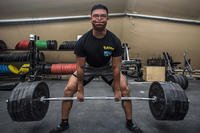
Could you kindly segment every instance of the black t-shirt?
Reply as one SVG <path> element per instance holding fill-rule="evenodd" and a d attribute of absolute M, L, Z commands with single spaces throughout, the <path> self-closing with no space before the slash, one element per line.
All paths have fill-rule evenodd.
<path fill-rule="evenodd" d="M 111 32 L 107 30 L 107 32 L 105 36 L 103 38 L 99 39 L 93 36 L 92 31 L 93 30 L 91 30 L 86 33 L 77 41 L 74 52 L 77 56 L 82 57 L 86 57 L 86 61 L 90 66 L 97 67 L 101 67 L 106 65 L 109 64 L 111 57 L 116 57 L 121 56 L 122 52 L 121 42 L 118 37 L 117 37 Z"/>

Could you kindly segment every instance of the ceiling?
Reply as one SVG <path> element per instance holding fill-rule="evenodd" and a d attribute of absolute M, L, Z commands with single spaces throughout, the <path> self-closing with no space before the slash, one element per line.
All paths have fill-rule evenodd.
<path fill-rule="evenodd" d="M 97 3 L 103 3 L 103 4 L 107 5 L 111 12 L 124 12 L 125 6 L 126 6 L 126 2 L 122 0 L 97 0 L 87 0 L 1 0 L 0 9 L 1 14 L 0 15 L 0 19 L 11 18 L 17 18 L 32 17 L 36 17 L 61 16 L 80 15 L 84 15 L 89 14 L 89 12 L 92 6 Z"/>
<path fill-rule="evenodd" d="M 105 4 L 109 9 L 111 13 L 134 12 L 142 14 L 159 16 L 172 17 L 192 19 L 200 20 L 200 0 L 0 0 L 0 19 L 26 18 L 35 17 L 46 17 L 63 16 L 84 15 L 88 15 L 92 5 L 99 3 Z"/>

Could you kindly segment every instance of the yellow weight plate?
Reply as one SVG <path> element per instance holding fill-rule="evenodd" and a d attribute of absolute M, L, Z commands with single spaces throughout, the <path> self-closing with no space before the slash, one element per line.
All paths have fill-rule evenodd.
<path fill-rule="evenodd" d="M 11 73 L 15 74 L 19 74 L 19 72 L 18 68 L 12 65 L 8 65 L 8 67 Z"/>
<path fill-rule="evenodd" d="M 23 64 L 19 70 L 19 73 L 23 73 L 21 74 L 29 72 L 29 70 L 30 64 Z"/>

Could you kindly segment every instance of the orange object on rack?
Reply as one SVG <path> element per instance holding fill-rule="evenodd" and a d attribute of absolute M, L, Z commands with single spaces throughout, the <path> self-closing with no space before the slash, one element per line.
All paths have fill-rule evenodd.
<path fill-rule="evenodd" d="M 76 70 L 76 64 L 52 64 L 51 69 L 51 74 L 62 74 L 60 75 L 70 74 L 74 73 Z"/>

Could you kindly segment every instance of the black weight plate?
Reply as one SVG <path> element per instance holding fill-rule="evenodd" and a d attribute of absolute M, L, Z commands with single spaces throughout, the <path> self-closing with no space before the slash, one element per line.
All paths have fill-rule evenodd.
<path fill-rule="evenodd" d="M 77 41 L 65 41 L 59 46 L 59 50 L 65 50 L 63 49 L 68 50 L 74 50 L 75 46 Z"/>
<path fill-rule="evenodd" d="M 174 99 L 175 105 L 175 112 L 173 112 L 173 116 L 171 120 L 179 120 L 180 119 L 179 116 L 180 118 L 180 113 L 179 112 L 181 108 L 182 105 L 181 100 L 182 100 L 180 96 L 180 93 L 178 89 L 181 89 L 182 90 L 179 84 L 175 83 L 171 83 L 171 87 L 173 92 L 175 96 L 175 101 Z"/>
<path fill-rule="evenodd" d="M 21 89 L 17 88 L 14 94 L 13 98 L 14 104 L 13 111 L 14 115 L 15 113 L 16 119 L 17 120 L 21 119 L 20 115 L 18 111 L 18 102 L 17 98 L 20 92 L 20 90 Z"/>
<path fill-rule="evenodd" d="M 172 81 L 170 82 L 178 83 L 182 88 L 183 86 L 183 84 L 181 78 L 180 80 L 180 75 L 170 75 L 167 77 L 167 81 Z"/>
<path fill-rule="evenodd" d="M 155 119 L 160 120 L 166 119 L 165 118 L 165 114 L 167 110 L 167 106 L 168 102 L 166 98 L 165 99 L 165 94 L 164 90 L 165 91 L 159 82 L 153 82 L 150 87 L 149 92 L 149 98 L 153 98 L 151 97 L 156 96 L 157 98 L 157 102 L 155 102 L 149 101 L 149 105 L 151 112 Z"/>
<path fill-rule="evenodd" d="M 7 49 L 7 47 L 6 43 L 2 40 L 0 40 L 0 51 L 3 51 Z"/>
<path fill-rule="evenodd" d="M 188 112 L 189 108 L 189 101 L 187 96 L 185 92 L 183 91 L 182 90 L 182 94 L 183 98 L 182 96 L 183 99 L 183 103 L 184 101 L 183 106 L 183 110 L 184 114 L 183 112 L 184 118 Z"/>
<path fill-rule="evenodd" d="M 183 89 L 186 90 L 188 87 L 188 80 L 186 76 L 182 75 L 182 77 L 181 77 L 183 81 L 184 85 Z"/>
<path fill-rule="evenodd" d="M 34 108 L 35 106 L 35 111 L 37 115 L 41 118 L 43 118 L 46 114 L 49 104 L 49 101 L 43 102 L 39 101 L 38 103 L 38 101 L 36 102 Z M 39 97 L 39 98 L 43 96 L 48 97 L 50 96 L 49 91 L 47 84 L 46 85 L 43 81 L 43 83 L 41 83 L 40 87 L 37 87 L 34 94 L 33 93 L 33 98 L 35 99 Z M 43 88 L 44 89 L 42 92 L 40 88 Z M 37 107 L 41 107 L 42 108 L 37 108 Z"/>
<path fill-rule="evenodd" d="M 44 68 L 43 74 L 51 74 L 51 68 L 52 64 L 46 64 L 45 63 Z"/>
<path fill-rule="evenodd" d="M 172 85 L 171 87 L 172 83 L 169 83 L 168 91 L 169 89 L 171 95 L 170 97 L 171 99 L 171 103 L 172 103 L 169 108 L 170 108 L 169 112 L 167 116 L 167 120 L 171 120 L 175 118 L 176 116 L 175 117 L 176 107 L 176 100 L 177 96 L 175 92 L 174 93 L 174 89 Z"/>
<path fill-rule="evenodd" d="M 38 57 L 35 59 L 41 62 L 45 61 L 45 56 L 43 52 L 39 52 L 39 57 Z"/>
<path fill-rule="evenodd" d="M 35 121 L 35 117 L 32 115 L 31 110 L 32 102 L 32 98 L 30 92 L 31 94 L 33 90 L 30 88 L 34 88 L 29 85 L 31 85 L 29 81 L 28 86 L 29 86 L 26 91 L 26 95 L 24 97 L 25 109 L 24 113 L 26 116 L 27 120 L 25 121 Z"/>
<path fill-rule="evenodd" d="M 26 109 L 26 100 L 28 99 L 25 99 L 26 94 L 29 88 L 29 85 L 28 87 L 27 82 L 25 82 L 24 85 L 23 91 L 21 91 L 21 94 L 18 98 L 20 102 L 20 106 L 19 104 L 21 116 L 23 119 L 20 121 L 27 121 L 25 120 L 29 119 L 29 113 Z"/>
<path fill-rule="evenodd" d="M 18 87 L 18 92 L 19 92 L 17 96 L 16 95 L 17 107 L 16 105 L 18 117 L 17 120 L 20 121 L 24 121 L 25 118 L 23 114 L 23 109 L 24 109 L 22 105 L 22 101 L 20 100 L 22 100 L 22 96 L 23 96 L 25 90 L 25 86 L 21 86 L 23 87 L 19 89 Z"/>
<path fill-rule="evenodd" d="M 167 102 L 166 107 L 165 106 L 166 110 L 163 114 L 163 116 L 164 116 L 162 120 L 170 120 L 172 116 L 173 113 L 172 113 L 175 109 L 173 99 L 174 101 L 174 96 L 172 92 L 169 84 L 162 83 L 162 87 L 164 91 L 165 98 Z"/>
<path fill-rule="evenodd" d="M 180 108 L 177 112 L 177 116 L 178 116 L 180 117 L 176 120 L 183 120 L 185 117 L 187 113 L 189 108 L 189 104 L 187 96 L 183 90 L 181 89 L 179 85 L 175 84 L 174 85 L 179 96 L 180 106 Z"/>
<path fill-rule="evenodd" d="M 11 116 L 15 116 L 13 117 L 11 117 L 14 121 L 18 119 L 19 118 L 17 110 L 17 100 L 16 99 L 19 93 L 19 89 L 15 87 L 15 88 L 12 92 L 11 96 L 9 100 L 10 103 L 8 104 L 10 104 L 12 109 L 8 111 L 11 115 Z"/>
<path fill-rule="evenodd" d="M 48 110 L 49 102 L 41 102 L 40 103 L 39 98 L 43 96 L 48 97 L 49 97 L 49 90 L 47 85 L 45 82 L 38 81 L 34 82 L 27 82 L 19 83 L 14 89 L 9 99 L 7 107 L 10 117 L 15 121 L 37 121 L 43 119 L 43 118 L 46 114 L 47 110 Z"/>
<path fill-rule="evenodd" d="M 185 76 L 182 77 L 185 79 L 185 88 L 187 89 L 189 85 L 189 82 L 187 77 Z"/>
<path fill-rule="evenodd" d="M 12 92 L 12 93 L 9 99 L 9 103 L 7 107 L 8 109 L 8 111 L 11 117 L 14 121 L 23 121 L 24 117 L 23 119 L 23 113 L 22 115 L 21 110 L 24 108 L 21 108 L 20 103 L 21 105 L 20 98 L 21 96 L 24 91 L 24 87 L 25 87 L 23 83 L 19 83 L 14 89 Z M 13 116 L 15 117 L 12 117 Z"/>
<path fill-rule="evenodd" d="M 182 87 L 183 90 L 184 87 L 184 82 L 182 78 L 182 75 L 177 75 L 178 84 Z"/>
<path fill-rule="evenodd" d="M 44 102 L 42 102 L 34 99 L 37 99 L 43 96 L 48 97 L 49 97 L 49 90 L 47 84 L 45 82 L 37 81 L 35 82 L 30 82 L 30 90 L 27 95 L 27 96 L 31 98 L 30 103 L 31 110 L 30 111 L 31 116 L 32 114 L 33 120 L 33 121 L 37 121 L 43 119 L 44 115 L 45 116 L 48 109 L 49 103 L 48 101 Z"/>
<path fill-rule="evenodd" d="M 180 105 L 181 103 L 180 108 L 180 109 L 178 113 L 179 118 L 177 119 L 179 120 L 183 120 L 185 117 L 187 113 L 187 112 L 184 108 L 185 104 L 184 106 L 185 102 L 184 99 L 183 92 L 179 91 L 179 94 L 181 101 Z"/>
<path fill-rule="evenodd" d="M 185 88 L 185 83 L 186 85 L 185 80 L 183 77 L 183 75 L 179 75 L 179 80 L 181 80 L 181 84 L 182 84 L 181 86 L 184 90 Z"/>
<path fill-rule="evenodd" d="M 56 50 L 57 48 L 57 41 L 55 40 L 48 40 L 47 43 L 47 48 L 51 50 Z"/>
<path fill-rule="evenodd" d="M 174 83 L 179 83 L 177 84 L 181 85 L 179 78 L 179 76 L 177 75 L 173 75 L 175 80 Z"/>
<path fill-rule="evenodd" d="M 14 115 L 15 107 L 14 109 L 15 103 L 14 99 L 15 93 L 17 90 L 17 85 L 12 91 L 12 92 L 8 100 L 7 106 L 7 110 L 9 114 L 13 121 L 14 120 L 16 119 L 15 113 Z M 19 84 L 18 83 L 18 85 L 19 85 Z"/>
<path fill-rule="evenodd" d="M 170 120 L 177 120 L 175 121 L 182 120 L 185 118 L 185 117 L 187 113 L 189 108 L 189 104 L 188 99 L 184 91 L 179 84 L 176 83 L 172 83 L 172 85 L 174 89 L 173 89 L 176 95 L 176 104 L 175 109 L 176 107 L 176 112 L 173 119 Z"/>
<path fill-rule="evenodd" d="M 175 82 L 176 80 L 174 76 L 175 75 L 168 75 L 167 77 L 167 81 Z"/>
<path fill-rule="evenodd" d="M 183 81 L 183 88 L 185 91 L 188 87 L 188 78 L 186 76 L 182 75 L 181 74 L 181 78 Z"/>
<path fill-rule="evenodd" d="M 156 102 L 150 101 L 149 100 L 149 104 L 151 112 L 155 119 L 160 120 L 171 120 L 175 121 L 184 119 L 184 118 L 187 113 L 189 107 L 187 99 L 187 97 L 184 92 L 181 88 L 179 84 L 170 82 L 166 83 L 162 82 L 153 82 L 150 87 L 149 92 L 149 97 L 151 98 L 154 96 L 158 97 Z"/>

